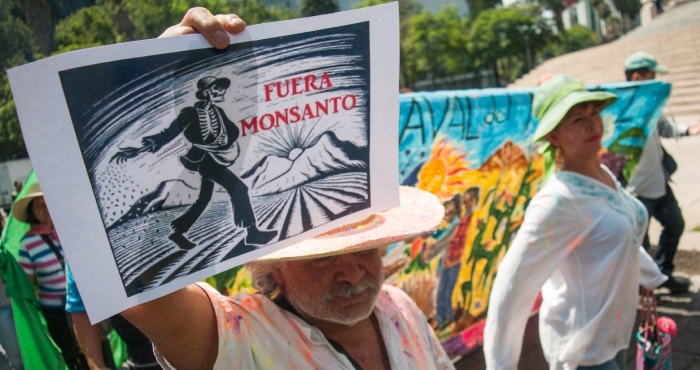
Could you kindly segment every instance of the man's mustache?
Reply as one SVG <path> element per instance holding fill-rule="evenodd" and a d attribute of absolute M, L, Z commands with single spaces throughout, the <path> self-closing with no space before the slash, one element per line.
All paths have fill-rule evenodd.
<path fill-rule="evenodd" d="M 369 289 L 373 289 L 375 285 L 372 281 L 368 279 L 359 282 L 355 284 L 348 284 L 344 286 L 332 289 L 334 290 L 327 293 L 325 297 L 326 301 L 330 301 L 336 298 L 350 298 L 363 292 Z"/>

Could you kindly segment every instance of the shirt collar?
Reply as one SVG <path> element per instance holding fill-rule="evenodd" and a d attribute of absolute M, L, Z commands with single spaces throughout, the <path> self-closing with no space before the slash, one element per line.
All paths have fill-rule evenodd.
<path fill-rule="evenodd" d="M 26 235 L 49 235 L 54 233 L 55 229 L 54 228 L 39 224 L 32 224 L 31 228 L 27 231 Z"/>

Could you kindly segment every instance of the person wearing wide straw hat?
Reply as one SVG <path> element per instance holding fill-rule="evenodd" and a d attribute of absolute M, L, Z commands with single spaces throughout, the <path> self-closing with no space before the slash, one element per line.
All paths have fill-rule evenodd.
<path fill-rule="evenodd" d="M 669 277 L 663 287 L 668 288 L 672 294 L 683 294 L 688 292 L 690 284 L 688 279 L 673 275 L 675 257 L 681 237 L 684 231 L 685 225 L 681 210 L 673 192 L 669 185 L 670 177 L 677 167 L 674 160 L 663 148 L 660 137 L 670 138 L 684 136 L 691 136 L 700 134 L 700 121 L 691 126 L 679 124 L 675 125 L 670 123 L 667 118 L 662 115 L 657 122 L 655 130 L 650 133 L 634 174 L 627 185 L 627 190 L 636 196 L 646 207 L 650 217 L 656 218 L 663 227 L 658 243 L 655 259 L 662 272 Z M 627 81 L 644 81 L 656 79 L 657 74 L 663 74 L 668 73 L 668 68 L 658 63 L 654 56 L 645 52 L 636 52 L 629 56 L 625 62 L 625 74 Z M 647 250 L 650 246 L 649 235 L 645 234 L 644 245 Z"/>
<path fill-rule="evenodd" d="M 526 211 L 523 223 L 499 267 L 490 298 L 484 337 L 485 358 L 489 369 L 516 369 L 522 344 L 524 329 L 537 294 L 541 289 L 543 300 L 540 310 L 540 336 L 545 356 L 552 369 L 623 369 L 626 362 L 625 352 L 634 326 L 640 284 L 647 289 L 655 288 L 666 280 L 641 245 L 648 217 L 643 205 L 627 192 L 601 163 L 599 156 L 603 131 L 602 109 L 616 101 L 617 97 L 613 93 L 588 91 L 580 80 L 564 75 L 557 75 L 538 86 L 533 99 L 533 111 L 540 122 L 532 140 L 540 143 L 549 168 L 549 180 L 531 201 Z M 552 170 L 556 151 L 561 159 L 561 167 L 556 173 Z"/>
<path fill-rule="evenodd" d="M 379 247 L 432 231 L 443 219 L 444 209 L 435 195 L 413 188 L 402 187 L 400 191 L 400 206 L 371 216 L 361 221 L 342 226 L 327 233 L 265 256 L 247 265 L 258 293 L 225 297 L 206 284 L 195 284 L 169 295 L 127 310 L 122 314 L 146 334 L 154 344 L 159 361 L 164 369 L 276 369 L 283 368 L 316 369 L 446 369 L 454 368 L 425 317 L 406 293 L 395 287 L 383 285 L 384 276 Z"/>
<path fill-rule="evenodd" d="M 20 247 L 18 262 L 33 283 L 37 285 L 38 295 L 38 301 L 52 339 L 60 349 L 68 369 L 87 369 L 88 365 L 75 340 L 68 322 L 65 310 L 66 284 L 64 254 L 41 190 L 39 184 L 34 183 L 24 197 L 18 199 L 13 203 L 12 214 L 17 220 L 31 224 L 30 228 L 20 241 Z"/>

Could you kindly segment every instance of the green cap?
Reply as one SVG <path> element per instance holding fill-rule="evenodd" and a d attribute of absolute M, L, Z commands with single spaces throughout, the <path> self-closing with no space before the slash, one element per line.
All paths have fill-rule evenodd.
<path fill-rule="evenodd" d="M 663 74 L 668 73 L 668 68 L 662 65 L 658 64 L 657 60 L 651 54 L 644 52 L 636 52 L 628 57 L 625 62 L 624 66 L 626 71 L 630 71 L 644 68 L 659 74 Z"/>
<path fill-rule="evenodd" d="M 586 102 L 603 102 L 603 108 L 609 106 L 617 100 L 617 95 L 609 92 L 599 91 L 592 92 L 587 90 L 584 84 L 576 78 L 562 74 L 558 74 L 545 82 L 536 89 L 533 99 L 532 109 L 539 122 L 531 141 L 541 143 L 539 150 L 545 157 L 545 182 L 554 170 L 554 151 L 545 137 L 550 132 L 555 129 L 571 108 L 578 104 Z"/>

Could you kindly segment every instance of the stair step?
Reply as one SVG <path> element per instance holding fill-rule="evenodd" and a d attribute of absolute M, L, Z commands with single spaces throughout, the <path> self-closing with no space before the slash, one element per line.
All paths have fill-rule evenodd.
<path fill-rule="evenodd" d="M 671 108 L 669 111 L 668 105 L 664 110 L 664 114 L 670 115 L 671 109 L 674 116 L 698 115 L 700 115 L 700 106 L 679 106 L 671 104 Z"/>

